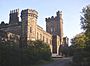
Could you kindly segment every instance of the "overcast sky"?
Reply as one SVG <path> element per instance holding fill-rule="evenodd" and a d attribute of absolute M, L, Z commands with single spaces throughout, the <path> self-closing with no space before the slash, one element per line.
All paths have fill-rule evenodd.
<path fill-rule="evenodd" d="M 10 10 L 13 10 L 19 8 L 20 11 L 28 8 L 31 9 L 36 9 L 34 10 L 38 11 L 38 24 L 45 29 L 45 24 L 46 26 L 45 19 L 45 18 L 53 16 L 56 16 L 56 12 L 59 10 L 63 12 L 63 24 L 64 32 L 64 36 L 68 36 L 70 39 L 74 36 L 82 31 L 80 27 L 81 27 L 80 24 L 80 13 L 83 7 L 84 7 L 89 4 L 90 4 L 90 0 L 0 0 L 0 22 L 3 21 L 5 21 L 7 24 L 9 21 L 9 16 Z"/>

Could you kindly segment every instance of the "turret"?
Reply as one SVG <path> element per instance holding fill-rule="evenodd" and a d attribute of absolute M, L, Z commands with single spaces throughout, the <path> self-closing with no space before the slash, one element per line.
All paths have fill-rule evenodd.
<path fill-rule="evenodd" d="M 62 18 L 62 11 L 59 11 L 55 13 L 58 15 L 56 16 Z"/>
<path fill-rule="evenodd" d="M 14 9 L 16 10 L 11 10 L 9 16 L 9 23 L 10 25 L 14 25 L 18 24 L 19 20 L 19 15 L 18 17 L 19 13 L 19 9 Z"/>
<path fill-rule="evenodd" d="M 36 30 L 37 24 L 38 12 L 34 10 L 30 9 L 26 9 L 21 11 L 21 15 L 22 27 L 22 34 L 21 35 L 22 39 L 21 37 L 23 43 L 23 40 L 25 42 L 32 40 L 36 40 Z M 28 43 L 26 43 L 26 44 L 27 44 Z"/>
<path fill-rule="evenodd" d="M 60 37 L 60 41 L 62 45 L 63 39 L 63 22 L 62 15 L 62 11 L 58 11 L 56 14 L 58 15 L 56 17 L 58 18 L 56 18 L 58 26 L 57 31 L 58 29 L 57 33 Z"/>
<path fill-rule="evenodd" d="M 56 14 L 55 18 L 54 16 L 49 17 L 45 19 L 46 21 L 46 31 L 51 34 L 55 36 L 56 35 L 58 35 L 60 37 L 60 41 L 62 45 L 63 37 L 63 22 L 62 15 L 62 11 L 57 11 Z"/>
<path fill-rule="evenodd" d="M 23 15 L 24 17 L 25 15 L 28 16 L 33 17 L 37 19 L 38 15 L 38 12 L 34 10 L 30 9 L 24 9 L 26 10 L 22 10 L 21 15 L 21 19 Z"/>

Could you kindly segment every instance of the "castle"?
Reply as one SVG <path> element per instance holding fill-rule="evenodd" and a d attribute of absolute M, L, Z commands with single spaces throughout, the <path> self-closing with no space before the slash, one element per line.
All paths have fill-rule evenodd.
<path fill-rule="evenodd" d="M 28 9 L 22 10 L 21 13 L 21 21 L 19 21 L 19 15 L 18 17 L 19 13 L 19 9 L 14 10 L 10 11 L 9 18 L 9 24 L 5 24 L 3 21 L 0 25 L 0 38 L 1 38 L 0 40 L 2 41 L 6 41 L 8 40 L 16 42 L 19 44 L 20 40 L 21 41 L 21 45 L 24 46 L 26 46 L 28 41 L 31 41 L 40 40 L 48 44 L 49 44 L 50 48 L 51 48 L 51 52 L 57 54 L 57 56 L 60 52 L 60 47 L 61 45 L 66 43 L 67 44 L 65 37 L 64 38 L 63 36 L 63 25 L 62 12 L 60 11 L 56 12 L 56 16 L 55 17 L 53 16 L 45 19 L 46 21 L 46 31 L 42 30 L 44 29 L 38 25 L 37 26 L 38 12 L 36 10 Z M 63 41 L 63 37 L 64 39 Z"/>

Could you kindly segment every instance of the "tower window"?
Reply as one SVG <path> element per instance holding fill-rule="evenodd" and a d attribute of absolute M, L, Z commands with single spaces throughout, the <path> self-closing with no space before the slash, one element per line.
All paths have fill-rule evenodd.
<path fill-rule="evenodd" d="M 30 33 L 32 33 L 32 27 L 30 27 Z"/>

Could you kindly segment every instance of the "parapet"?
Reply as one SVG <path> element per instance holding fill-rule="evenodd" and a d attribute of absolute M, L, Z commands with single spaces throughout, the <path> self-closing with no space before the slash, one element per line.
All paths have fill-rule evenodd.
<path fill-rule="evenodd" d="M 58 17 L 62 18 L 62 11 L 57 11 L 56 14 L 55 18 L 54 16 L 53 16 L 46 18 L 45 19 L 46 22 L 50 22 L 55 20 L 56 18 L 57 20 L 57 16 Z"/>
<path fill-rule="evenodd" d="M 62 11 L 58 11 L 57 14 L 62 14 Z"/>
<path fill-rule="evenodd" d="M 58 16 L 62 15 L 62 11 L 58 11 L 57 13 L 56 11 L 57 16 Z"/>
<path fill-rule="evenodd" d="M 45 18 L 46 23 L 47 22 L 51 22 L 50 21 L 55 19 L 54 16 L 50 16 L 52 17 Z"/>
<path fill-rule="evenodd" d="M 16 10 L 10 10 L 10 14 L 17 13 L 19 13 L 19 9 L 14 9 Z"/>
<path fill-rule="evenodd" d="M 19 9 L 14 9 L 16 10 L 11 10 L 9 16 L 9 24 L 13 24 L 11 25 L 15 24 L 14 25 L 17 24 L 18 24 L 19 20 Z"/>
<path fill-rule="evenodd" d="M 38 16 L 38 12 L 36 10 L 30 9 L 26 9 L 21 11 L 21 15 L 26 14 L 32 14 L 36 16 L 37 18 Z"/>
<path fill-rule="evenodd" d="M 29 13 L 32 13 L 38 15 L 38 12 L 36 10 L 28 9 Z"/>

